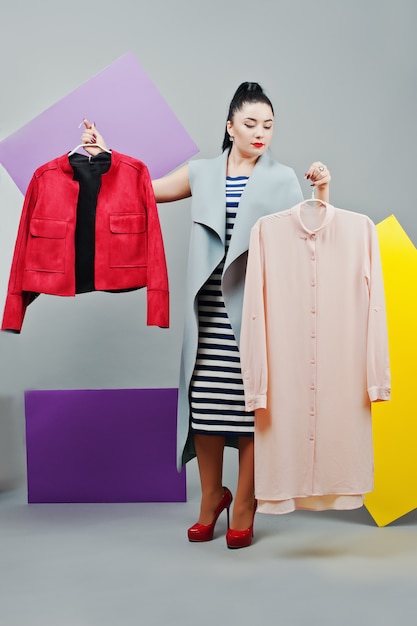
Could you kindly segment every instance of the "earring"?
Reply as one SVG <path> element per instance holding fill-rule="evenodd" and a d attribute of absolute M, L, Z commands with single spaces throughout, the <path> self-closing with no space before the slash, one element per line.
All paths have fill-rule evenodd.
<path fill-rule="evenodd" d="M 229 137 L 230 141 L 233 141 L 233 136 L 229 135 Z"/>

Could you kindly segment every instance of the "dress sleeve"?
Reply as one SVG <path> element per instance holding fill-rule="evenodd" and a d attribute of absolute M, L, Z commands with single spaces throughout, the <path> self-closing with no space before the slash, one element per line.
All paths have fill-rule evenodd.
<path fill-rule="evenodd" d="M 266 408 L 268 372 L 267 359 L 264 296 L 264 269 L 261 236 L 260 219 L 251 230 L 244 294 L 240 343 L 241 364 L 245 396 L 245 406 L 247 412 L 260 408 Z"/>
<path fill-rule="evenodd" d="M 378 237 L 375 225 L 371 221 L 370 228 L 370 259 L 368 285 L 370 295 L 368 318 L 367 372 L 368 384 L 368 394 L 371 401 L 381 401 L 390 399 L 390 372 L 387 325 L 383 278 Z"/>

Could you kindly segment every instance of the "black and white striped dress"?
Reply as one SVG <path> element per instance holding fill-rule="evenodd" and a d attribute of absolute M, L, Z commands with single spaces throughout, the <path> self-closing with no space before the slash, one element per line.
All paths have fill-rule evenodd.
<path fill-rule="evenodd" d="M 221 278 L 226 257 L 239 204 L 239 200 L 244 190 L 248 177 L 241 176 L 226 178 L 226 247 L 225 256 L 206 283 L 200 290 L 198 298 L 199 324 L 199 340 L 195 367 L 190 387 L 191 409 L 191 427 L 193 432 L 208 435 L 252 435 L 254 430 L 254 414 L 245 411 L 243 386 L 238 346 L 230 324 L 221 289 Z"/>

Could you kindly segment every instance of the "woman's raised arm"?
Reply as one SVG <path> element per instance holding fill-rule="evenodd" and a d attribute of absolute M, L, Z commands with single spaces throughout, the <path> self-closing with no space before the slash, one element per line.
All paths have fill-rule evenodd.
<path fill-rule="evenodd" d="M 168 202 L 183 199 L 191 196 L 191 192 L 189 180 L 188 164 L 186 164 L 173 172 L 161 178 L 152 181 L 155 198 L 158 203 Z"/>

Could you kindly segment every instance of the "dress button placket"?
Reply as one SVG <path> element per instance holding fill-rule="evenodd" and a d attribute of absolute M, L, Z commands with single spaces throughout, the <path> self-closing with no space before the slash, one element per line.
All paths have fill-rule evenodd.
<path fill-rule="evenodd" d="M 317 257 L 316 234 L 312 233 L 308 240 L 310 251 L 310 330 L 310 377 L 309 394 L 310 402 L 309 431 L 309 439 L 312 444 L 311 457 L 311 467 L 313 467 L 315 434 L 316 432 L 316 392 L 317 370 Z M 313 474 L 311 478 L 313 482 Z"/>

